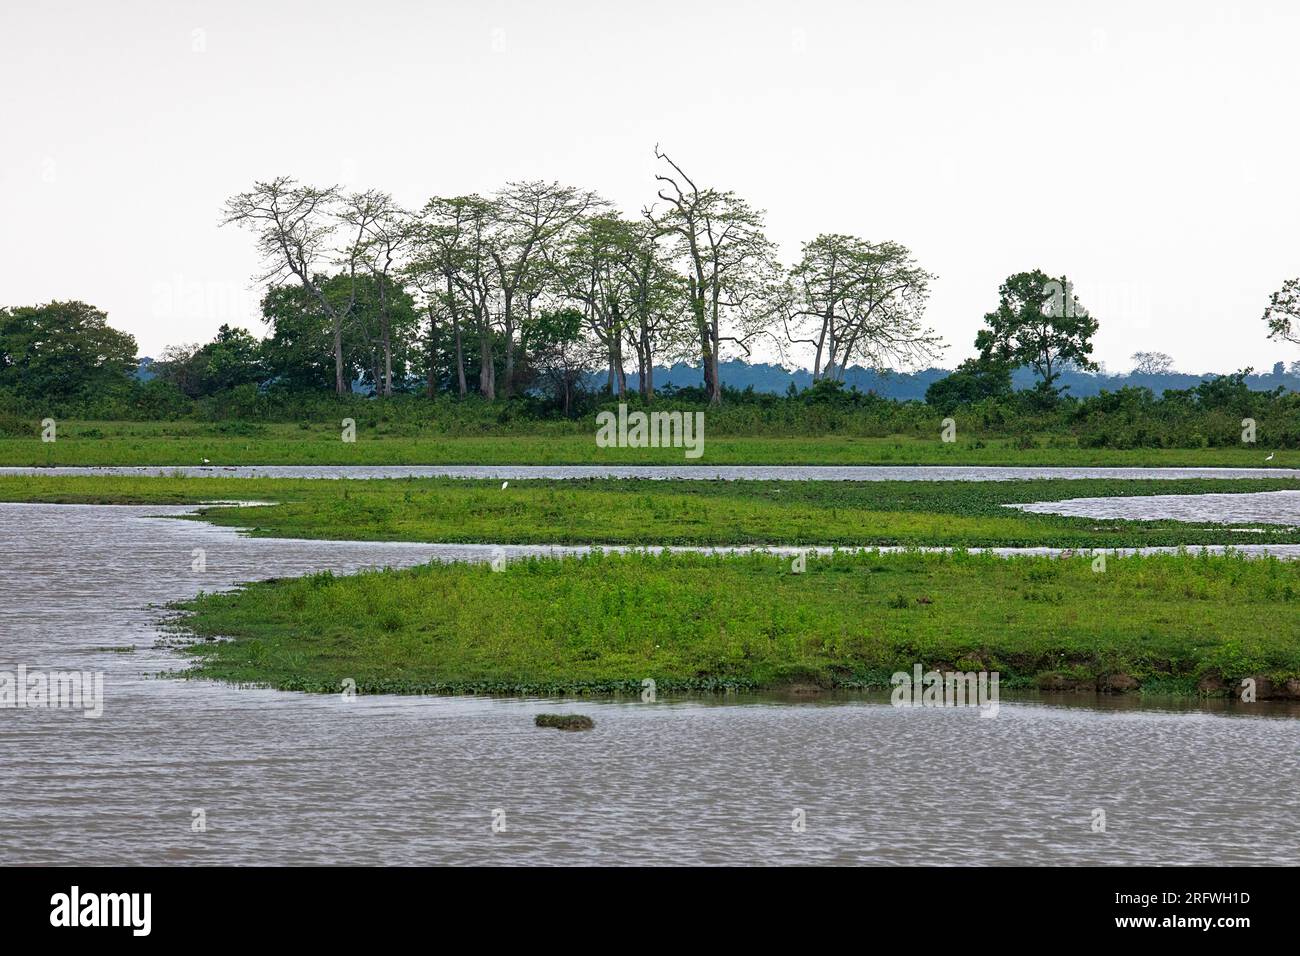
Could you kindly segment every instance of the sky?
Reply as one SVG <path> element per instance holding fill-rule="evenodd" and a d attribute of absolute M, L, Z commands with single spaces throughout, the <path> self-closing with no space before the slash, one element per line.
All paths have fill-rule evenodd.
<path fill-rule="evenodd" d="M 207 340 L 226 322 L 263 332 L 252 280 L 259 268 L 251 234 L 218 224 L 225 197 L 280 174 L 323 185 L 383 189 L 413 208 L 433 196 L 490 191 L 510 180 L 553 180 L 597 190 L 629 215 L 653 200 L 656 143 L 701 183 L 735 191 L 761 209 L 787 264 L 819 232 L 902 242 L 935 275 L 927 319 L 951 344 L 940 365 L 963 360 L 1006 275 L 1035 268 L 1071 277 L 1079 298 L 1100 323 L 1093 354 L 1112 371 L 1127 369 L 1134 350 L 1167 351 L 1182 372 L 1225 371 L 1300 359 L 1300 348 L 1267 340 L 1262 314 L 1271 292 L 1300 271 L 1300 124 L 1295 120 L 1300 77 L 1300 4 L 1284 2 L 961 2 L 950 0 L 754 2 L 658 0 L 654 3 L 356 0 L 107 3 L 7 0 L 0 4 L 0 305 L 78 298 L 99 306 L 150 355 L 171 343 Z"/>

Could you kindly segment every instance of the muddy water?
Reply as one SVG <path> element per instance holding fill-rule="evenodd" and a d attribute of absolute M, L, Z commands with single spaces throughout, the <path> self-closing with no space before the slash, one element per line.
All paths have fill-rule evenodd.
<path fill-rule="evenodd" d="M 995 720 L 962 711 L 893 709 L 877 697 L 848 696 L 814 703 L 766 699 L 594 702 L 433 698 L 309 696 L 151 677 L 184 661 L 156 644 L 160 612 L 147 606 L 257 578 L 466 556 L 440 546 L 248 539 L 228 529 L 153 515 L 182 513 L 182 508 L 0 505 L 0 668 L 90 669 L 105 673 L 105 710 L 97 721 L 69 711 L 0 710 L 0 864 L 27 863 L 1078 863 L 1291 863 L 1300 856 L 1300 722 L 1294 709 L 1264 704 L 1170 710 L 1005 701 Z M 576 710 L 595 717 L 596 730 L 579 735 L 535 729 L 531 717 L 541 710 Z M 1106 810 L 1107 833 L 1091 832 L 1092 810 Z M 194 548 L 206 550 L 206 572 L 191 571 Z M 190 829 L 195 809 L 205 811 L 206 833 Z M 796 807 L 806 813 L 805 833 L 790 828 Z M 493 810 L 504 810 L 505 832 L 492 831 Z"/>
<path fill-rule="evenodd" d="M 1009 506 L 1032 512 L 1109 519 L 1148 520 L 1242 524 L 1250 523 L 1300 526 L 1300 491 L 1268 492 L 1231 494 L 1168 495 L 1083 498 Z"/>
<path fill-rule="evenodd" d="M 378 478 L 442 477 L 489 479 L 522 479 L 639 478 L 665 480 L 725 480 L 942 481 L 991 481 L 1029 479 L 1169 479 L 1300 478 L 1299 469 L 1271 468 L 1157 468 L 938 466 L 723 466 L 694 465 L 662 466 L 544 465 L 462 466 L 341 465 L 257 466 L 216 465 L 187 467 L 133 466 L 93 467 L 0 467 L 0 475 L 83 475 L 224 477 L 327 478 L 373 479 Z"/>

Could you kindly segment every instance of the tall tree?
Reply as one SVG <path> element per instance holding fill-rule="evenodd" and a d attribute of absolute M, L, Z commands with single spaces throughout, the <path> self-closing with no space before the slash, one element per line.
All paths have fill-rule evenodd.
<path fill-rule="evenodd" d="M 299 184 L 290 177 L 283 176 L 267 182 L 256 182 L 252 190 L 234 195 L 226 201 L 222 225 L 234 224 L 253 230 L 266 270 L 257 281 L 275 286 L 293 277 L 312 295 L 330 320 L 333 350 L 336 393 L 350 392 L 350 381 L 344 374 L 343 331 L 355 305 L 355 282 L 375 208 L 375 204 L 361 195 L 348 198 L 346 216 L 340 207 L 342 198 L 336 187 L 323 188 Z M 332 262 L 349 277 L 350 293 L 345 303 L 332 302 L 317 279 Z"/>
<path fill-rule="evenodd" d="M 791 271 L 788 287 L 787 334 L 791 341 L 815 346 L 813 379 L 843 380 L 844 372 L 854 360 L 876 369 L 918 366 L 934 360 L 943 348 L 939 336 L 922 324 L 932 275 L 919 266 L 906 246 L 893 242 L 872 243 L 846 234 L 824 234 L 804 244 L 801 260 Z M 800 328 L 812 327 L 812 338 L 796 339 L 790 325 Z"/>
<path fill-rule="evenodd" d="M 350 196 L 342 218 L 350 225 L 363 224 L 363 258 L 370 275 L 375 279 L 378 292 L 378 339 L 383 358 L 382 381 L 376 383 L 377 389 L 384 397 L 393 395 L 393 304 L 391 294 L 394 288 L 393 274 L 414 242 L 416 227 L 413 217 L 395 204 L 389 194 L 376 191 L 368 191 Z"/>
<path fill-rule="evenodd" d="M 609 393 L 622 397 L 626 391 L 626 377 L 622 351 L 630 294 L 623 265 L 626 248 L 631 236 L 631 224 L 612 212 L 583 217 L 561 246 L 548 251 L 548 263 L 561 295 L 580 305 L 584 324 L 599 343 L 605 354 Z"/>
<path fill-rule="evenodd" d="M 435 197 L 428 202 L 422 212 L 417 244 L 415 268 L 429 275 L 441 275 L 445 286 L 445 303 L 452 319 L 456 345 L 458 379 L 462 397 L 466 394 L 462 325 L 467 325 L 478 339 L 479 371 L 479 392 L 490 401 L 496 397 L 494 331 L 494 260 L 492 250 L 496 204 L 478 194 L 447 198 Z"/>
<path fill-rule="evenodd" d="M 539 293 L 544 273 L 543 264 L 549 248 L 587 212 L 604 204 L 594 193 L 554 183 L 536 182 L 511 182 L 498 193 L 493 204 L 494 228 L 487 250 L 495 267 L 495 277 L 501 300 L 501 325 L 504 344 L 504 395 L 510 398 L 515 366 L 515 347 L 521 298 L 526 310 Z"/>
<path fill-rule="evenodd" d="M 673 361 L 688 356 L 694 339 L 687 306 L 687 288 L 685 279 L 674 270 L 661 245 L 661 232 L 653 222 L 644 222 L 639 224 L 630 224 L 620 248 L 620 264 L 628 297 L 629 318 L 625 325 L 625 334 L 637 358 L 639 392 L 645 402 L 654 400 L 654 367 L 657 360 Z"/>
<path fill-rule="evenodd" d="M 491 204 L 477 196 L 431 199 L 419 214 L 412 258 L 406 272 L 424 295 L 429 327 L 427 338 L 431 351 L 438 338 L 436 324 L 441 314 L 450 319 L 454 348 L 455 377 L 459 396 L 464 399 L 468 391 L 465 363 L 464 337 L 467 326 L 477 324 L 481 311 L 485 311 L 488 261 L 482 251 L 481 238 L 487 227 Z M 491 373 L 490 350 L 489 361 L 481 370 L 480 385 L 488 396 L 491 382 L 484 380 L 483 371 Z M 429 366 L 430 375 L 435 364 L 431 359 Z M 432 380 L 428 386 L 431 395 L 434 388 Z M 490 346 L 490 332 L 488 328 L 487 341 Z"/>
<path fill-rule="evenodd" d="M 1014 366 L 1025 365 L 1032 367 L 1040 379 L 1038 387 L 1043 393 L 1056 394 L 1055 381 L 1065 368 L 1094 369 L 1098 366 L 1088 358 L 1092 352 L 1092 338 L 1099 324 L 1079 302 L 1066 276 L 1054 278 L 1037 269 L 1010 276 L 1000 287 L 998 308 L 986 315 L 984 320 L 988 327 L 979 331 L 975 343 L 984 361 L 1000 361 Z"/>
<path fill-rule="evenodd" d="M 689 307 L 696 329 L 705 388 L 713 405 L 722 402 L 719 361 L 722 343 L 731 343 L 748 350 L 747 342 L 758 335 L 768 333 L 772 319 L 771 296 L 777 271 L 774 245 L 765 237 L 763 215 L 733 193 L 699 187 L 676 162 L 656 146 L 655 157 L 666 167 L 654 176 L 659 183 L 658 198 L 669 205 L 661 216 L 648 209 L 645 216 L 678 240 L 676 253 L 685 265 Z"/>

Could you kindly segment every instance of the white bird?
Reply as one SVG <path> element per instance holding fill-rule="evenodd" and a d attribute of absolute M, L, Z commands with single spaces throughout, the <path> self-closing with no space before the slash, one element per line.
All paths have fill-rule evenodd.
<path fill-rule="evenodd" d="M 205 458 L 202 459 L 202 464 L 206 465 L 210 464 L 210 460 L 205 457 Z"/>
<path fill-rule="evenodd" d="M 508 485 L 508 481 L 503 481 L 501 488 L 502 490 L 506 489 Z"/>
<path fill-rule="evenodd" d="M 1275 453 L 1270 453 L 1270 455 L 1265 459 L 1265 463 L 1266 462 L 1273 460 Z"/>

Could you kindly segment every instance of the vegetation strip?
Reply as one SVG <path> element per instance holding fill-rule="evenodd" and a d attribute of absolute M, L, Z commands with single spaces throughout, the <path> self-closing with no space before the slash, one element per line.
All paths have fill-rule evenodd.
<path fill-rule="evenodd" d="M 946 546 L 971 547 L 1136 547 L 1242 543 L 1225 527 L 1168 521 L 1107 520 L 1027 513 L 1004 505 L 1080 497 L 1251 492 L 1300 489 L 1300 481 L 1276 479 L 1117 480 L 1101 479 L 976 482 L 856 482 L 718 481 L 658 482 L 623 479 L 525 480 L 508 483 L 443 478 L 354 481 L 132 477 L 0 476 L 0 501 L 125 504 L 177 504 L 237 499 L 279 502 L 256 510 L 229 506 L 204 507 L 201 518 L 218 525 L 248 527 L 253 535 L 326 539 L 515 544 Z M 1300 529 L 1269 525 L 1248 538 L 1250 544 L 1300 543 Z"/>
<path fill-rule="evenodd" d="M 1233 557 L 1148 556 L 1113 560 L 1098 574 L 1089 561 L 910 552 L 902 554 L 857 553 L 808 558 L 804 573 L 794 573 L 789 560 L 770 555 L 618 554 L 511 562 L 502 571 L 461 563 L 265 582 L 187 602 L 183 626 L 198 637 L 191 676 L 302 691 L 336 692 L 350 679 L 361 692 L 574 694 L 638 692 L 646 678 L 663 690 L 759 689 L 795 685 L 823 688 L 885 686 L 894 671 L 928 668 L 1001 672 L 1004 687 L 1134 689 L 1164 693 L 1225 692 L 1247 676 L 1258 679 L 1261 696 L 1300 696 L 1300 564 Z"/>
<path fill-rule="evenodd" d="M 341 418 L 364 414 L 350 409 L 320 415 L 310 423 L 59 421 L 56 442 L 40 442 L 38 420 L 0 419 L 0 466 L 195 466 L 207 459 L 214 465 L 499 465 L 528 464 L 663 465 L 981 465 L 1074 467 L 1300 467 L 1300 450 L 1224 444 L 1213 447 L 1089 447 L 1071 433 L 1035 420 L 1006 419 L 1005 424 L 987 428 L 981 419 L 958 419 L 958 442 L 940 442 L 940 416 L 920 406 L 902 419 L 879 425 L 866 418 L 797 416 L 769 432 L 745 423 L 747 406 L 706 411 L 704 456 L 687 460 L 681 448 L 602 448 L 595 445 L 596 422 L 523 422 L 509 427 L 492 423 L 447 434 L 428 421 L 358 423 L 355 443 L 341 441 Z M 1282 418 L 1295 419 L 1295 410 Z"/>

